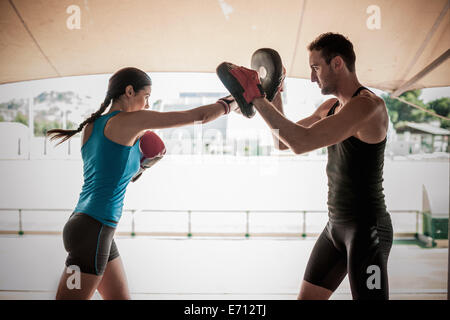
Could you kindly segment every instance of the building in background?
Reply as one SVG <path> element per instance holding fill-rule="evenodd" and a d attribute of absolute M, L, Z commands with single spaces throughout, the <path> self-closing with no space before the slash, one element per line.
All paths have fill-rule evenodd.
<path fill-rule="evenodd" d="M 449 152 L 448 138 L 450 134 L 450 131 L 439 127 L 439 122 L 435 123 L 421 123 L 407 122 L 397 127 L 396 131 L 398 135 L 398 149 L 393 153 L 402 154 L 432 153 L 435 152 Z"/>

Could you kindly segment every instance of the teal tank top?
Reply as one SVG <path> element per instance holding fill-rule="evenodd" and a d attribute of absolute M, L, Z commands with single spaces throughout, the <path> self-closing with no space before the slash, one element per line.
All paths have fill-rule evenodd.
<path fill-rule="evenodd" d="M 132 146 L 126 146 L 113 142 L 104 135 L 104 128 L 108 120 L 121 111 L 115 111 L 111 113 L 100 117 L 94 121 L 92 133 L 81 149 L 83 164 L 84 182 L 77 205 L 74 211 L 86 214 L 106 225 L 110 226 L 115 228 L 122 214 L 123 202 L 127 185 L 139 169 L 141 154 L 139 146 L 140 139 Z"/>

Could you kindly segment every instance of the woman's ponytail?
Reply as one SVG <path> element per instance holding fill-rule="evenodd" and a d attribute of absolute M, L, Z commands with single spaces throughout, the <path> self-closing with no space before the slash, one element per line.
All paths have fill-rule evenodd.
<path fill-rule="evenodd" d="M 100 109 L 94 113 L 93 112 L 89 118 L 82 122 L 76 130 L 51 129 L 45 134 L 50 137 L 51 141 L 58 139 L 62 139 L 56 144 L 58 145 L 64 142 L 83 130 L 84 126 L 95 121 L 98 117 L 99 118 L 109 105 L 117 99 L 124 93 L 127 86 L 131 85 L 136 92 L 140 90 L 144 87 L 152 84 L 151 79 L 144 71 L 133 67 L 127 67 L 122 69 L 121 69 L 114 73 L 109 80 L 108 90 L 104 101 L 101 105 Z"/>
<path fill-rule="evenodd" d="M 53 129 L 47 131 L 46 135 L 49 136 L 51 141 L 61 139 L 57 144 L 58 145 L 64 142 L 69 139 L 76 134 L 82 131 L 85 125 L 93 122 L 101 116 L 101 115 L 106 109 L 110 104 L 112 99 L 108 94 L 101 106 L 96 112 L 91 114 L 91 116 L 81 123 L 77 129 L 75 130 Z"/>

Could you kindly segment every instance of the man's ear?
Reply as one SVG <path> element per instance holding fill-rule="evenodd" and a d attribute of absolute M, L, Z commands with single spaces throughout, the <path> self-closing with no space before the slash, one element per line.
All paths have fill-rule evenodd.
<path fill-rule="evenodd" d="M 337 56 L 332 59 L 330 64 L 331 64 L 334 70 L 341 70 L 345 65 L 345 63 L 341 56 Z"/>

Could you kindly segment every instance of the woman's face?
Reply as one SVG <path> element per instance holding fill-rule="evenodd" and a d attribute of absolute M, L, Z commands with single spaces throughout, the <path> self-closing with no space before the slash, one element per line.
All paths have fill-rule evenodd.
<path fill-rule="evenodd" d="M 142 89 L 136 93 L 136 103 L 139 111 L 140 110 L 149 109 L 149 99 L 151 92 L 151 86 L 149 85 L 150 86 L 146 86 Z"/>
<path fill-rule="evenodd" d="M 134 92 L 133 88 L 131 85 L 126 88 L 126 94 L 128 102 L 128 112 L 138 111 L 140 110 L 149 109 L 149 105 L 148 100 L 150 96 L 151 92 L 151 86 L 149 85 L 144 87 L 140 90 L 136 92 Z"/>

